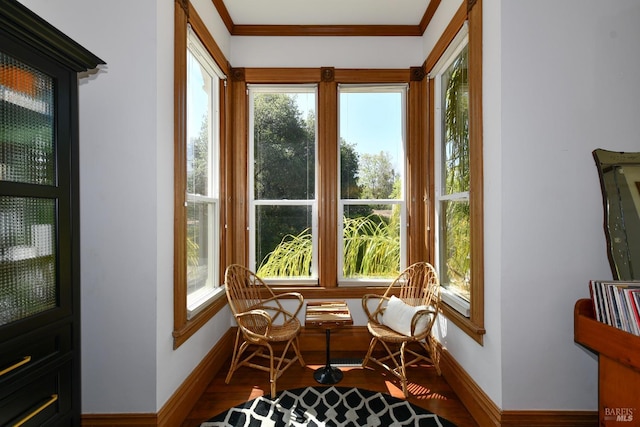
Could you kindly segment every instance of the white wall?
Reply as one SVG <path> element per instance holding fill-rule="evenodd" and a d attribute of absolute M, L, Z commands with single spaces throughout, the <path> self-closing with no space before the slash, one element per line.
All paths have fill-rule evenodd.
<path fill-rule="evenodd" d="M 108 63 L 98 74 L 80 82 L 81 277 L 81 316 L 82 396 L 83 412 L 154 412 L 156 408 L 156 359 L 157 285 L 156 274 L 157 196 L 156 192 L 157 156 L 156 104 L 158 100 L 156 73 L 157 53 L 155 48 L 157 3 L 153 0 L 96 2 L 77 0 L 48 1 L 44 0 L 24 0 L 24 4 Z"/>
<path fill-rule="evenodd" d="M 230 326 L 230 313 L 224 310 L 177 350 L 173 350 L 173 155 L 173 30 L 174 0 L 112 0 L 108 2 L 79 0 L 21 0 L 25 5 L 107 62 L 98 74 L 80 81 L 81 242 L 82 366 L 82 413 L 156 413 Z M 229 35 L 219 19 L 218 26 L 212 29 L 219 46 L 228 49 Z M 212 13 L 213 3 L 198 1 L 203 17 Z"/>
<path fill-rule="evenodd" d="M 484 0 L 485 314 L 487 334 L 481 347 L 444 319 L 439 325 L 444 345 L 497 405 L 504 409 L 596 409 L 597 367 L 595 356 L 573 342 L 572 308 L 576 299 L 587 296 L 588 279 L 611 277 L 606 257 L 600 189 L 591 151 L 597 147 L 640 152 L 636 124 L 640 111 L 640 88 L 634 74 L 640 67 L 640 52 L 634 44 L 640 37 L 640 6 L 636 0 L 542 0 L 531 2 Z M 73 0 L 20 0 L 108 63 L 98 74 L 80 81 L 82 309 L 82 396 L 84 413 L 153 413 L 158 411 L 231 324 L 228 311 L 223 311 L 176 351 L 172 349 L 173 307 L 172 260 L 173 70 L 173 0 L 101 1 Z M 199 14 L 210 22 L 212 34 L 234 67 L 277 67 L 402 68 L 421 65 L 444 25 L 436 25 L 421 38 L 276 38 L 230 37 L 207 0 L 194 0 Z M 443 0 L 436 18 L 453 14 L 461 0 Z M 356 300 L 349 301 L 358 324 L 363 323 Z"/>
<path fill-rule="evenodd" d="M 491 399 L 495 403 L 500 406 L 502 401 L 502 356 L 500 267 L 501 263 L 501 193 L 502 177 L 500 168 L 501 150 L 500 119 L 501 115 L 500 92 L 500 2 L 483 1 L 483 81 L 484 139 L 484 186 L 485 278 L 484 288 L 485 306 L 485 325 L 486 333 L 483 338 L 483 345 L 479 344 L 442 315 L 439 319 L 436 328 L 437 337 L 457 361 Z M 423 50 L 426 58 L 461 5 L 461 0 L 443 0 L 423 37 Z"/>
<path fill-rule="evenodd" d="M 445 320 L 441 323 L 443 344 L 497 405 L 504 410 L 597 410 L 597 356 L 573 342 L 573 305 L 577 299 L 588 296 L 588 280 L 611 277 L 605 249 L 601 195 L 592 150 L 599 147 L 623 151 L 639 151 L 640 144 L 634 124 L 640 112 L 640 89 L 631 72 L 640 66 L 640 54 L 634 43 L 640 39 L 640 31 L 636 25 L 640 12 L 638 1 L 607 2 L 567 0 L 563 1 L 513 2 L 483 1 L 483 67 L 485 222 L 485 324 L 487 331 L 482 348 Z M 442 3 L 437 13 L 454 13 L 458 0 Z M 425 32 L 425 52 L 429 51 L 439 36 Z"/>
<path fill-rule="evenodd" d="M 542 0 L 531 2 L 502 0 L 501 5 L 501 117 L 489 117 L 490 122 L 501 122 L 502 226 L 501 277 L 503 409 L 597 409 L 597 366 L 593 355 L 573 342 L 573 305 L 578 298 L 588 297 L 588 279 L 611 278 L 605 247 L 601 193 L 592 150 L 599 147 L 623 151 L 640 151 L 637 122 L 640 115 L 640 89 L 636 71 L 640 66 L 640 50 L 636 47 L 640 36 L 640 2 L 633 0 L 603 2 L 596 0 Z"/>
<path fill-rule="evenodd" d="M 173 63 L 173 39 L 174 1 L 164 0 L 162 9 L 158 12 L 157 44 L 154 48 L 158 51 L 159 60 L 157 68 L 159 101 L 157 105 L 158 149 L 158 165 L 157 182 L 158 204 L 157 255 L 158 259 L 157 282 L 158 307 L 157 332 L 156 411 L 160 409 L 217 342 L 229 329 L 232 319 L 230 311 L 226 308 L 219 313 L 177 349 L 173 351 L 173 338 L 171 333 L 173 329 Z M 228 58 L 229 34 L 210 0 L 198 0 L 192 2 L 201 18 L 209 25 L 209 30 L 224 53 Z"/>
<path fill-rule="evenodd" d="M 420 37 L 391 37 L 387 38 L 371 37 L 264 37 L 234 36 L 231 41 L 231 56 L 229 60 L 234 67 L 318 67 L 353 68 L 408 68 L 412 66 L 421 66 L 425 59 L 422 54 L 422 42 Z"/>

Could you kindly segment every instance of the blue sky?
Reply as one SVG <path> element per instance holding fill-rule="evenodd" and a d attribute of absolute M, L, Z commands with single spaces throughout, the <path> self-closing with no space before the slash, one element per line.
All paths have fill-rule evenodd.
<path fill-rule="evenodd" d="M 359 153 L 377 154 L 384 150 L 390 154 L 394 162 L 394 169 L 399 170 L 398 159 L 402 159 L 402 126 L 401 97 L 400 93 L 364 93 L 356 92 L 346 93 L 342 92 L 340 102 L 340 137 L 350 144 L 355 144 Z M 305 117 L 309 104 L 314 103 L 314 94 L 297 94 L 297 104 Z"/>
<path fill-rule="evenodd" d="M 399 172 L 399 159 L 403 159 L 402 146 L 402 117 L 401 106 L 402 98 L 399 92 L 366 93 L 345 91 L 340 94 L 340 137 L 351 144 L 355 144 L 358 152 L 363 153 L 377 154 L 384 150 L 391 156 L 395 170 Z M 315 107 L 315 92 L 296 94 L 296 100 L 304 118 L 309 107 Z M 189 133 L 195 137 L 199 134 L 202 116 L 205 110 L 200 111 L 189 111 Z M 189 71 L 193 73 L 190 77 L 202 81 L 202 76 L 198 67 L 194 67 Z M 199 85 L 195 84 L 196 90 L 192 92 L 192 96 L 202 97 L 204 94 Z"/>
<path fill-rule="evenodd" d="M 394 168 L 398 171 L 398 160 L 402 158 L 401 97 L 399 93 L 342 93 L 340 101 L 340 137 L 350 144 L 356 144 L 358 152 L 376 154 L 384 151 L 390 154 L 394 162 Z"/>

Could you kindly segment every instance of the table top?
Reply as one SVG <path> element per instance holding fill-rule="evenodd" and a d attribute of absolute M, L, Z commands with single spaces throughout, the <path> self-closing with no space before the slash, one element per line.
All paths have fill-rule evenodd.
<path fill-rule="evenodd" d="M 348 306 L 345 301 L 314 301 L 312 302 L 307 302 L 305 317 L 305 326 L 310 327 L 319 327 L 328 328 L 344 326 L 353 324 L 353 320 L 350 313 Z"/>

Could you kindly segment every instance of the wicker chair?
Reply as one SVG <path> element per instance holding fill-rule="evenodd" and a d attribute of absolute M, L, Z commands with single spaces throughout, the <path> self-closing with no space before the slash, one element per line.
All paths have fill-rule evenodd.
<path fill-rule="evenodd" d="M 419 362 L 426 362 L 433 365 L 439 375 L 441 374 L 436 343 L 431 333 L 438 312 L 440 300 L 440 289 L 438 277 L 434 269 L 429 263 L 419 262 L 408 267 L 394 280 L 383 295 L 364 295 L 362 301 L 363 308 L 368 318 L 368 330 L 373 337 L 362 364 L 364 368 L 370 360 L 378 364 L 400 379 L 404 396 L 408 398 L 406 368 Z M 374 349 L 379 342 L 386 351 L 382 357 L 373 357 Z M 391 295 L 397 294 L 398 298 Z"/>
<path fill-rule="evenodd" d="M 304 367 L 305 363 L 299 350 L 298 337 L 301 326 L 296 317 L 303 305 L 303 298 L 300 293 L 292 292 L 276 295 L 257 275 L 240 265 L 232 264 L 225 270 L 225 288 L 230 307 L 238 326 L 231 365 L 225 383 L 229 383 L 234 372 L 241 366 L 247 366 L 269 372 L 271 396 L 276 396 L 276 381 L 288 367 L 297 361 Z M 298 307 L 294 313 L 287 311 L 280 302 L 282 298 L 297 300 Z M 284 344 L 284 349 L 280 355 L 275 355 L 272 345 L 277 343 Z M 295 354 L 290 357 L 286 356 L 291 346 Z M 246 349 L 250 349 L 250 353 L 244 357 Z M 263 361 L 260 365 L 255 360 Z"/>

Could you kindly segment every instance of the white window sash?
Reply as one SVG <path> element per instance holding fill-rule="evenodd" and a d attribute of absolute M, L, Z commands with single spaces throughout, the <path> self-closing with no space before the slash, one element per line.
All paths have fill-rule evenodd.
<path fill-rule="evenodd" d="M 441 78 L 443 74 L 468 44 L 468 25 L 466 21 L 462 28 L 457 34 L 429 74 L 429 78 L 435 80 L 434 89 L 435 110 L 434 125 L 435 182 L 435 250 L 436 265 L 439 270 L 441 264 L 440 225 L 442 202 L 447 201 L 469 201 L 469 191 L 449 194 L 442 194 L 442 130 L 442 106 L 441 102 L 442 96 Z M 470 303 L 455 292 L 446 288 L 447 283 L 441 283 L 442 291 L 442 300 L 465 317 L 470 317 Z"/>
<path fill-rule="evenodd" d="M 344 206 L 357 205 L 384 204 L 400 205 L 400 270 L 406 267 L 406 230 L 408 226 L 406 212 L 406 165 L 407 117 L 407 95 L 409 87 L 406 83 L 396 84 L 375 84 L 338 84 L 338 100 L 341 93 L 401 93 L 401 114 L 402 132 L 401 153 L 402 183 L 401 194 L 404 196 L 400 199 L 338 199 L 338 206 L 337 248 L 338 260 L 338 284 L 342 286 L 388 286 L 391 281 L 387 279 L 367 278 L 348 278 L 343 275 L 344 255 L 344 220 L 343 216 Z M 340 109 L 342 105 L 338 102 L 338 129 L 340 129 Z M 340 157 L 340 151 L 338 148 L 338 174 L 341 170 Z M 340 194 L 340 183 L 338 179 L 338 194 Z"/>
<path fill-rule="evenodd" d="M 187 34 L 187 48 L 199 64 L 209 74 L 209 103 L 208 107 L 209 115 L 209 152 L 207 194 L 205 195 L 186 193 L 186 203 L 199 203 L 207 206 L 209 223 L 207 227 L 207 235 L 208 273 L 205 285 L 198 289 L 186 295 L 187 305 L 187 319 L 191 319 L 208 305 L 209 301 L 225 290 L 217 282 L 219 275 L 219 237 L 220 233 L 219 226 L 220 216 L 219 183 L 219 158 L 220 100 L 219 81 L 227 78 L 218 66 L 192 29 L 188 25 Z"/>
<path fill-rule="evenodd" d="M 295 200 L 278 200 L 256 199 L 255 194 L 254 170 L 255 148 L 254 132 L 255 122 L 254 95 L 262 93 L 313 93 L 315 98 L 315 113 L 318 109 L 318 84 L 247 84 L 247 95 L 249 99 L 249 166 L 247 170 L 247 177 L 249 197 L 249 224 L 247 228 L 249 232 L 249 268 L 255 272 L 258 267 L 255 260 L 256 250 L 255 232 L 256 228 L 256 206 L 312 206 L 312 264 L 310 277 L 290 278 L 262 278 L 266 283 L 274 285 L 318 285 L 318 255 L 319 251 L 318 224 L 318 206 L 317 202 L 319 173 L 317 165 L 318 147 L 318 123 L 316 118 L 314 133 L 315 137 L 314 146 L 316 163 L 314 180 L 315 184 L 315 199 Z"/>

